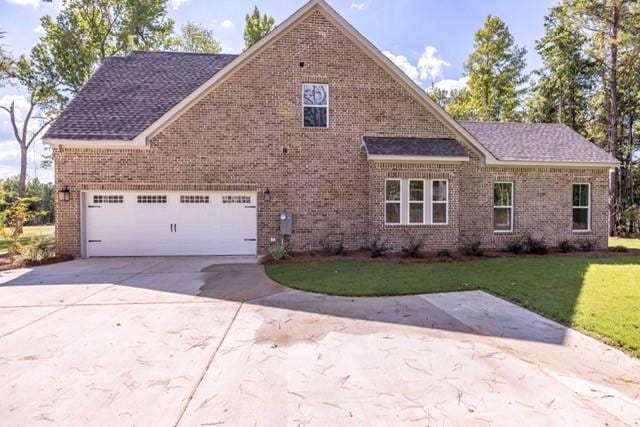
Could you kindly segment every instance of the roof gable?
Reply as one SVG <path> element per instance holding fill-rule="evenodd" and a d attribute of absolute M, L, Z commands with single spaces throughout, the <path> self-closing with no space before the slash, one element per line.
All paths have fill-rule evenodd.
<path fill-rule="evenodd" d="M 161 117 L 168 111 L 232 61 L 237 55 L 217 54 L 201 54 L 166 52 L 135 52 L 125 57 L 113 57 L 104 62 L 85 86 L 70 103 L 58 119 L 47 131 L 44 138 L 86 139 L 93 140 L 132 140 Z"/>
<path fill-rule="evenodd" d="M 171 123 L 233 73 L 238 70 L 253 57 L 288 31 L 294 27 L 296 23 L 305 18 L 315 10 L 319 11 L 360 48 L 366 52 L 371 58 L 402 85 L 412 96 L 437 117 L 461 140 L 466 142 L 472 147 L 486 157 L 493 157 L 490 153 L 447 113 L 440 107 L 413 81 L 323 0 L 311 0 L 279 25 L 270 33 L 253 46 L 234 58 L 225 66 L 145 128 L 133 138 L 122 144 L 110 137 L 113 146 L 132 147 L 146 147 L 148 140 Z M 56 141 L 57 137 L 47 134 L 48 143 L 53 144 L 75 145 L 86 146 L 68 139 Z"/>

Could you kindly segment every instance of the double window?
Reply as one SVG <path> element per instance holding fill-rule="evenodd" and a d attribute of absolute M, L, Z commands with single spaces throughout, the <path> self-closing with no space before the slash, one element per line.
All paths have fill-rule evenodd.
<path fill-rule="evenodd" d="M 303 126 L 313 128 L 328 128 L 328 114 L 329 92 L 328 85 L 324 84 L 304 84 L 302 93 L 303 113 Z"/>
<path fill-rule="evenodd" d="M 448 224 L 448 182 L 444 180 L 431 180 L 411 179 L 407 180 L 389 179 L 385 181 L 385 224 Z"/>
<path fill-rule="evenodd" d="M 494 185 L 494 210 L 493 214 L 494 228 L 494 232 L 509 232 L 513 231 L 513 183 L 509 182 L 496 182 Z"/>
<path fill-rule="evenodd" d="M 573 184 L 572 189 L 572 197 L 573 231 L 590 231 L 590 219 L 591 215 L 590 208 L 590 201 L 591 197 L 590 192 L 590 184 L 584 183 Z"/>

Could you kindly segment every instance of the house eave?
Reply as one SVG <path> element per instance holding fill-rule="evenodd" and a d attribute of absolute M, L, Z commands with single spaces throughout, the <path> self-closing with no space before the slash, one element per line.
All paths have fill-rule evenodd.
<path fill-rule="evenodd" d="M 95 149 L 148 149 L 149 147 L 144 140 L 136 139 L 131 140 L 99 139 L 74 139 L 52 138 L 46 138 L 42 140 L 44 145 L 48 145 L 53 148 L 72 148 Z"/>
<path fill-rule="evenodd" d="M 454 163 L 467 162 L 471 159 L 467 156 L 426 156 L 404 155 L 368 155 L 368 160 L 373 161 L 388 161 L 411 162 L 427 162 L 450 163 Z"/>

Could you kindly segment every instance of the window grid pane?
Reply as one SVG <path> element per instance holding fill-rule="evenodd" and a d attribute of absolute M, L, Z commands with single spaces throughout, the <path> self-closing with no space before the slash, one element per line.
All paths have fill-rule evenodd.
<path fill-rule="evenodd" d="M 385 186 L 386 186 L 385 195 L 385 201 L 400 201 L 400 180 L 387 180 Z"/>
<path fill-rule="evenodd" d="M 400 224 L 400 202 L 385 202 L 385 222 L 388 224 Z"/>
<path fill-rule="evenodd" d="M 512 212 L 511 208 L 495 207 L 494 210 L 494 230 L 499 231 L 511 231 L 511 220 Z"/>
<path fill-rule="evenodd" d="M 413 202 L 424 202 L 424 181 L 420 180 L 411 180 L 409 183 L 409 200 Z"/>

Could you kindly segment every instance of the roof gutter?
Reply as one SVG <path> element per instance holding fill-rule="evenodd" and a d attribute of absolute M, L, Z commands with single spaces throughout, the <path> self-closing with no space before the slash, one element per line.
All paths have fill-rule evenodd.
<path fill-rule="evenodd" d="M 46 138 L 42 140 L 44 145 L 48 145 L 53 148 L 68 148 L 103 149 L 148 149 L 150 148 L 144 140 L 117 140 L 95 139 L 74 139 L 52 138 Z"/>

